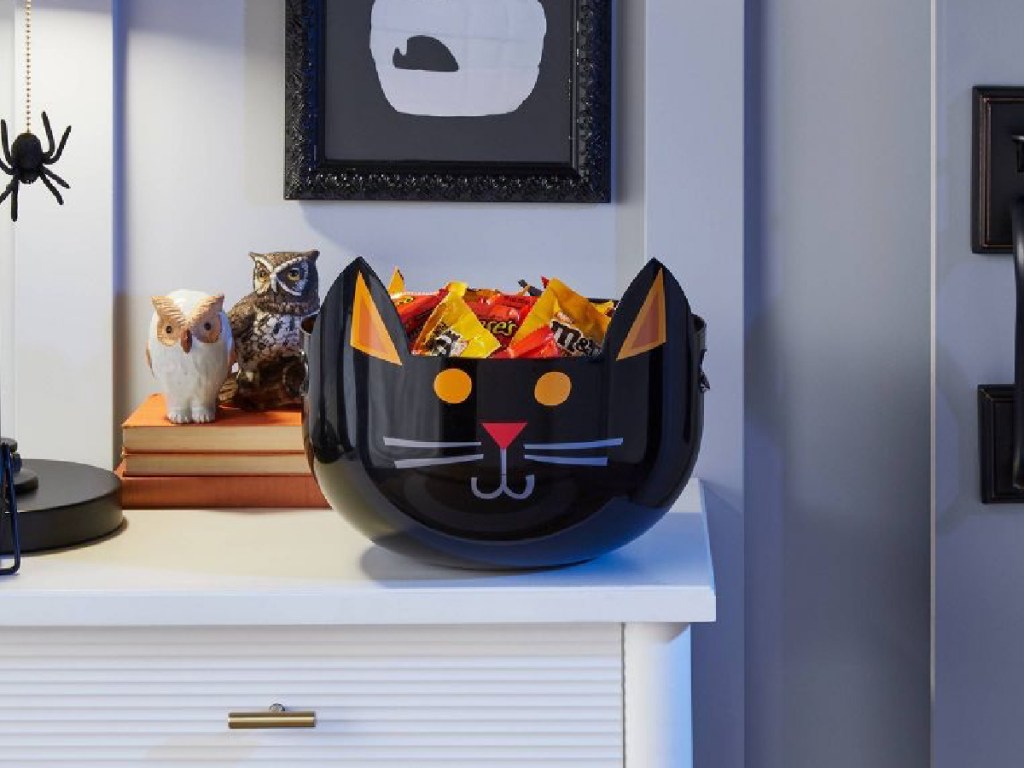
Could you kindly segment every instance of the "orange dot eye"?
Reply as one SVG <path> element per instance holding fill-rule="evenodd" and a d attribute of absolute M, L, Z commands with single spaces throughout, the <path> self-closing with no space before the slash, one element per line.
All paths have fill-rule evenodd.
<path fill-rule="evenodd" d="M 472 381 L 469 375 L 461 369 L 453 368 L 439 372 L 434 380 L 434 392 L 440 400 L 450 404 L 458 404 L 464 402 L 470 395 L 472 391 Z"/>
<path fill-rule="evenodd" d="M 569 376 L 560 372 L 548 372 L 541 376 L 536 383 L 534 394 L 535 398 L 540 404 L 550 407 L 558 406 L 565 402 L 571 394 L 572 385 Z"/>

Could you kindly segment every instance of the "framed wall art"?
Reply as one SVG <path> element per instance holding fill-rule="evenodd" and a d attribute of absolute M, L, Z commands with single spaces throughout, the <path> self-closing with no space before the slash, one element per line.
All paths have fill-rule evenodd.
<path fill-rule="evenodd" d="M 599 203 L 611 200 L 611 0 L 288 0 L 286 40 L 286 199 L 415 200 Z"/>

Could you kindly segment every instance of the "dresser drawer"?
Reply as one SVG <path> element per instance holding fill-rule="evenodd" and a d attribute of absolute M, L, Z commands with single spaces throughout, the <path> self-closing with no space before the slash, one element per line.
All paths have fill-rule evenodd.
<path fill-rule="evenodd" d="M 28 768 L 71 766 L 78 768 L 293 767 L 439 768 L 443 766 L 621 768 L 623 764 L 622 630 L 618 624 L 461 627 L 0 629 L 0 764 Z M 277 702 L 289 709 L 316 711 L 315 729 L 228 730 L 228 713 L 264 711 Z"/>

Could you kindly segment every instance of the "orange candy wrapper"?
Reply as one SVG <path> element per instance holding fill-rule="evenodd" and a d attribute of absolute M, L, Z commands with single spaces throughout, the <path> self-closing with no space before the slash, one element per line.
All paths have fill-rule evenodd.
<path fill-rule="evenodd" d="M 412 346 L 413 353 L 418 355 L 509 359 L 595 356 L 600 353 L 611 317 L 616 307 L 616 301 L 593 302 L 573 291 L 560 280 L 543 278 L 544 291 L 539 291 L 521 280 L 522 291 L 509 295 L 494 289 L 470 289 L 465 282 L 452 282 L 436 293 L 407 292 L 403 274 L 396 268 L 389 284 L 389 292 Z"/>
<path fill-rule="evenodd" d="M 495 336 L 502 348 L 507 348 L 536 302 L 535 297 L 503 294 L 493 291 L 490 296 L 470 300 L 467 292 L 467 304 L 484 327 Z"/>
<path fill-rule="evenodd" d="M 554 333 L 549 325 L 545 325 L 538 328 L 520 340 L 509 344 L 505 349 L 493 355 L 492 359 L 513 359 L 520 358 L 524 359 L 555 358 L 564 356 L 555 339 Z"/>
<path fill-rule="evenodd" d="M 500 343 L 483 325 L 458 292 L 447 292 L 426 321 L 413 347 L 413 354 L 431 356 L 474 358 L 487 358 L 501 347 Z"/>
<path fill-rule="evenodd" d="M 600 353 L 610 320 L 608 316 L 586 298 L 574 292 L 558 279 L 549 279 L 544 291 L 511 342 L 510 347 L 522 341 L 540 328 L 549 327 L 559 348 L 566 357 L 594 356 Z"/>
<path fill-rule="evenodd" d="M 446 295 L 446 291 L 443 289 L 435 293 L 426 294 L 422 293 L 398 293 L 392 295 L 392 301 L 398 313 L 404 329 L 409 338 L 417 338 L 425 322 Z"/>

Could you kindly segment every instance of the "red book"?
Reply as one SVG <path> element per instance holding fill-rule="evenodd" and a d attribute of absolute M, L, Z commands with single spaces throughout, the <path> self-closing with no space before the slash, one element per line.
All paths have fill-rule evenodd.
<path fill-rule="evenodd" d="M 214 509 L 221 508 L 329 508 L 328 504 L 312 475 L 230 476 L 125 477 L 123 463 L 114 471 L 121 479 L 121 504 L 126 509 L 156 508 L 161 509 L 184 508 Z"/>

